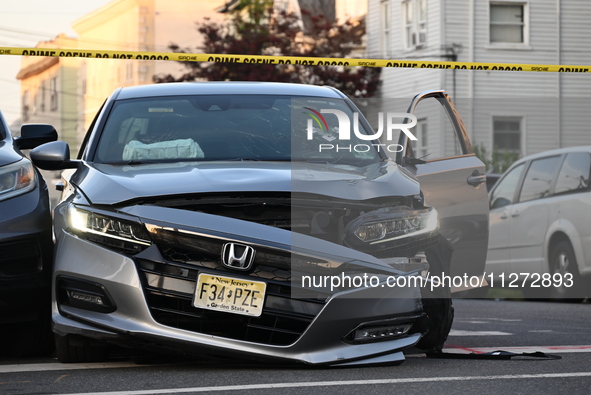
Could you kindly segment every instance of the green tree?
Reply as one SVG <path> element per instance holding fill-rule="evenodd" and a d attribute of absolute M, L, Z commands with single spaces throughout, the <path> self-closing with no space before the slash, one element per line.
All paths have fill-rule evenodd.
<path fill-rule="evenodd" d="M 480 143 L 473 146 L 474 153 L 485 165 L 488 172 L 497 173 L 504 173 L 513 163 L 519 159 L 518 153 L 512 151 L 502 150 L 495 146 L 490 156 L 484 144 Z"/>
<path fill-rule="evenodd" d="M 240 0 L 237 6 L 230 11 L 227 21 L 223 23 L 217 23 L 206 20 L 198 25 L 198 30 L 204 37 L 203 47 L 197 48 L 198 52 L 218 54 L 270 55 L 313 57 L 347 57 L 355 47 L 361 44 L 365 28 L 364 21 L 349 20 L 340 24 L 328 20 L 322 15 L 313 15 L 302 9 L 308 25 L 304 33 L 302 21 L 297 15 L 283 11 L 274 11 L 272 0 Z M 203 80 L 220 81 L 230 80 L 287 82 L 333 86 L 351 97 L 370 97 L 374 95 L 379 85 L 380 68 L 332 66 L 279 65 L 271 64 L 211 63 L 182 62 L 186 68 L 186 72 L 178 78 L 169 74 L 154 76 L 154 83 Z M 195 52 L 190 48 L 181 48 L 176 44 L 172 44 L 168 47 L 174 52 L 187 53 Z"/>

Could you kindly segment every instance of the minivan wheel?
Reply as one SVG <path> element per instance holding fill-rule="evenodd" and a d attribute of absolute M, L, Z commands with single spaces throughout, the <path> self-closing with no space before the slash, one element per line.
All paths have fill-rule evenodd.
<path fill-rule="evenodd" d="M 108 356 L 108 348 L 107 346 L 89 339 L 73 335 L 68 335 L 62 336 L 55 334 L 56 352 L 58 361 L 64 363 L 76 363 L 99 362 L 107 360 Z"/>
<path fill-rule="evenodd" d="M 561 275 L 563 280 L 560 287 L 550 287 L 550 294 L 552 299 L 568 302 L 580 302 L 584 299 L 581 294 L 582 290 L 582 279 L 579 274 L 575 254 L 570 242 L 564 240 L 557 243 L 552 250 L 550 257 L 550 273 L 553 275 L 557 273 Z M 565 286 L 570 276 L 572 276 L 572 287 Z"/>

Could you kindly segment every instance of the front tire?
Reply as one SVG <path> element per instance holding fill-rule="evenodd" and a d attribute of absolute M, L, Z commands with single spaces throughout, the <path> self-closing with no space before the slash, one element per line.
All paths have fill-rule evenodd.
<path fill-rule="evenodd" d="M 582 279 L 579 273 L 576 258 L 571 243 L 566 240 L 562 240 L 553 247 L 550 256 L 550 271 L 551 275 L 560 274 L 563 280 L 561 286 L 550 288 L 551 299 L 568 302 L 580 302 L 584 299 Z M 572 287 L 565 287 L 565 281 L 572 275 Z"/>
<path fill-rule="evenodd" d="M 446 298 L 423 298 L 423 306 L 424 312 L 429 316 L 428 330 L 426 334 L 420 339 L 416 346 L 420 349 L 430 352 L 441 352 L 452 326 L 454 317 L 454 310 L 451 297 Z"/>
<path fill-rule="evenodd" d="M 449 287 L 433 287 L 435 288 L 425 287 L 421 288 L 423 311 L 428 315 L 427 327 L 427 331 L 419 341 L 416 346 L 420 349 L 430 352 L 441 352 L 452 326 L 454 317 L 454 309 L 452 305 L 451 291 Z M 451 258 L 453 252 L 453 248 L 447 239 L 440 235 L 440 242 L 438 246 L 427 250 L 425 253 L 431 274 L 441 276 L 443 272 L 450 273 Z"/>

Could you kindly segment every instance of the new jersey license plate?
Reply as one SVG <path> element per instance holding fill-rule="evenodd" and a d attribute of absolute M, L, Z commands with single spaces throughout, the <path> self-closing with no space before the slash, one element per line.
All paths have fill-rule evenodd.
<path fill-rule="evenodd" d="M 251 316 L 260 316 L 262 312 L 266 287 L 266 283 L 260 282 L 201 273 L 198 278 L 193 305 L 199 308 L 226 312 Z"/>

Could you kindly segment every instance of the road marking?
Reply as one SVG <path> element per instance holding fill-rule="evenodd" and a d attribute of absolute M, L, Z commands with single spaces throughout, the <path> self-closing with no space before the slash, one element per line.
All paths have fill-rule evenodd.
<path fill-rule="evenodd" d="M 492 321 L 509 322 L 521 322 L 524 320 L 520 319 L 515 319 L 497 318 L 487 318 L 487 320 Z"/>
<path fill-rule="evenodd" d="M 458 330 L 452 329 L 449 334 L 448 336 L 504 336 L 513 335 L 513 334 L 505 332 L 495 331 L 476 331 Z"/>
<path fill-rule="evenodd" d="M 448 345 L 443 349 L 443 352 L 464 353 L 484 353 L 497 351 L 499 350 L 517 353 L 526 353 L 539 352 L 559 354 L 566 353 L 580 353 L 591 352 L 591 345 L 575 346 L 527 346 L 505 347 L 480 347 L 468 348 L 460 346 Z"/>
<path fill-rule="evenodd" d="M 503 322 L 521 322 L 524 320 L 520 319 L 514 319 L 494 318 L 470 317 L 468 318 L 458 319 L 457 319 L 453 322 L 471 322 L 475 321 L 480 322 L 488 322 L 492 321 Z"/>
<path fill-rule="evenodd" d="M 68 395 L 137 395 L 160 394 L 185 393 L 196 393 L 220 391 L 238 391 L 242 392 L 250 390 L 263 389 L 298 388 L 341 386 L 360 386 L 373 385 L 414 383 L 435 382 L 454 382 L 484 380 L 536 379 L 551 378 L 570 378 L 591 377 L 591 372 L 572 372 L 567 373 L 526 374 L 514 375 L 480 376 L 456 377 L 439 377 L 384 379 L 368 380 L 332 381 L 312 382 L 252 384 L 220 386 L 160 389 L 128 391 L 94 392 L 67 394 Z"/>
<path fill-rule="evenodd" d="M 132 362 L 117 362 L 95 363 L 84 363 L 64 364 L 57 362 L 51 363 L 26 364 L 4 365 L 0 365 L 0 373 L 28 372 L 43 371 L 75 370 L 97 369 L 110 368 L 127 368 L 132 367 L 153 366 L 155 365 L 139 365 Z"/>
<path fill-rule="evenodd" d="M 63 379 L 64 378 L 69 376 L 67 375 L 62 375 L 53 382 L 56 383 L 57 383 Z"/>

